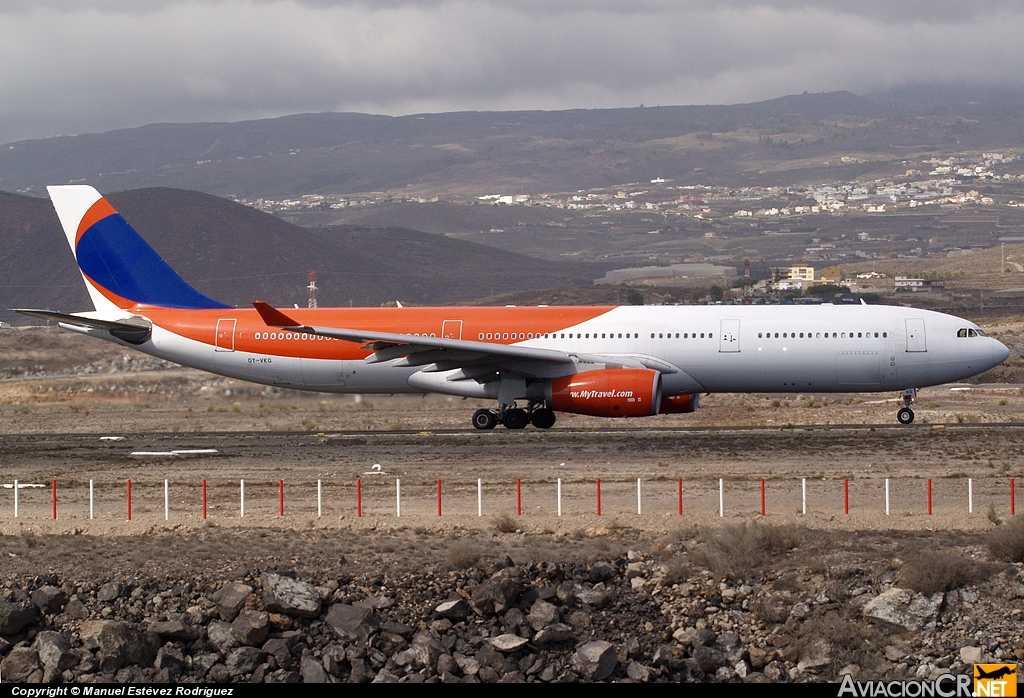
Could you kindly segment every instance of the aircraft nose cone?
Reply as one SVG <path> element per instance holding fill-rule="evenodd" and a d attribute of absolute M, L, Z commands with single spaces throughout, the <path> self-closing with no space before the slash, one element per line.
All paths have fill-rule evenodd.
<path fill-rule="evenodd" d="M 1010 349 L 1000 342 L 996 340 L 993 340 L 994 343 L 992 352 L 995 363 L 996 366 L 1004 362 L 1010 355 Z"/>

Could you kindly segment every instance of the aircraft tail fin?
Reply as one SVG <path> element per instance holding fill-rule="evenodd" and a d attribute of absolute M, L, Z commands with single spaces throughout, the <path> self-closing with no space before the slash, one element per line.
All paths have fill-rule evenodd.
<path fill-rule="evenodd" d="M 68 185 L 47 188 L 96 310 L 126 309 L 138 305 L 194 309 L 230 307 L 200 293 L 186 283 L 92 186 Z"/>

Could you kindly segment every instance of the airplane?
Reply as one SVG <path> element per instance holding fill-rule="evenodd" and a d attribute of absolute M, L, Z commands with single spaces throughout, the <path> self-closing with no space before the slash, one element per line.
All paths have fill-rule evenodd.
<path fill-rule="evenodd" d="M 17 308 L 17 312 L 58 322 L 62 328 L 120 344 L 169 361 L 242 380 L 294 389 L 341 393 L 431 393 L 496 400 L 496 408 L 478 409 L 471 418 L 476 429 L 553 427 L 558 412 L 617 418 L 694 412 L 702 395 L 717 392 L 813 393 L 902 391 L 898 422 L 911 424 L 917 389 L 964 379 L 1001 364 L 1010 351 L 971 321 L 932 311 L 881 305 L 752 306 L 420 307 L 279 309 L 258 301 L 250 308 L 236 308 L 207 297 L 183 281 L 96 189 L 81 184 L 47 188 L 93 303 L 95 310 L 72 313 Z"/>

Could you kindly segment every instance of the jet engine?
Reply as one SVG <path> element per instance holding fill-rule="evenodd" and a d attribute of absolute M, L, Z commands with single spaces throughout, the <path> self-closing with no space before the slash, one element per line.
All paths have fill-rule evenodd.
<path fill-rule="evenodd" d="M 649 369 L 615 368 L 581 372 L 552 380 L 547 387 L 547 401 L 551 409 L 564 412 L 605 417 L 636 417 L 656 415 L 661 403 L 661 373 Z"/>

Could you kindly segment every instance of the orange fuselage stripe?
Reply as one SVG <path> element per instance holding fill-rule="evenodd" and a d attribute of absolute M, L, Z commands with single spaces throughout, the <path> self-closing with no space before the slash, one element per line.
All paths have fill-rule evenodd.
<path fill-rule="evenodd" d="M 503 344 L 525 341 L 530 333 L 536 338 L 595 318 L 613 309 L 609 306 L 588 307 L 515 307 L 346 308 L 288 309 L 287 315 L 303 325 L 363 330 L 375 332 L 443 336 L 443 329 L 447 329 L 451 338 L 480 342 L 479 334 L 510 335 L 507 339 L 482 340 Z M 364 343 L 316 338 L 301 339 L 301 334 L 291 333 L 293 338 L 257 339 L 257 334 L 269 333 L 287 337 L 288 331 L 266 325 L 255 309 L 233 309 L 189 310 L 137 306 L 130 309 L 150 319 L 155 325 L 181 336 L 209 345 L 265 355 L 340 360 L 364 359 L 370 352 L 361 348 Z M 217 338 L 218 324 L 222 320 L 235 320 L 233 336 Z M 444 322 L 462 321 L 461 336 L 455 323 L 445 328 Z M 230 330 L 230 323 L 220 323 L 220 331 Z"/>

